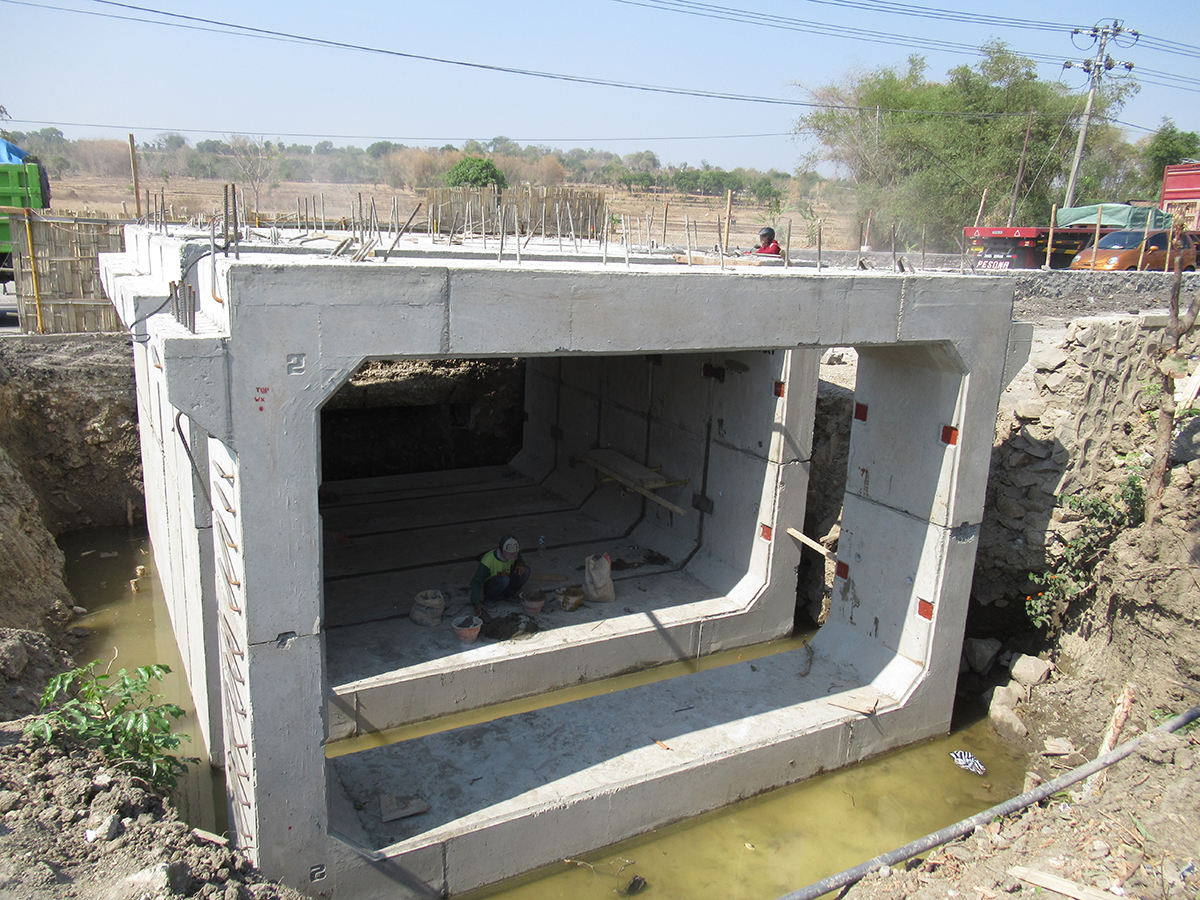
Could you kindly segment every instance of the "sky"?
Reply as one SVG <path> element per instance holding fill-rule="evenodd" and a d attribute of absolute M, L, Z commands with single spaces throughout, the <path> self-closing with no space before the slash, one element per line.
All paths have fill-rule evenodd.
<path fill-rule="evenodd" d="M 11 131 L 57 127 L 70 139 L 105 137 L 149 141 L 164 132 L 181 132 L 192 142 L 240 133 L 297 144 L 367 145 L 380 139 L 425 147 L 505 136 L 522 144 L 605 149 L 622 155 L 649 148 L 663 164 L 796 170 L 809 148 L 792 135 L 812 90 L 858 71 L 889 65 L 904 68 L 911 53 L 925 56 L 930 79 L 978 59 L 975 49 L 993 37 L 1040 61 L 1039 75 L 1084 92 L 1088 76 L 1061 63 L 1095 57 L 1091 27 L 1117 19 L 1126 30 L 1108 52 L 1118 63 L 1131 62 L 1142 89 L 1118 115 L 1131 141 L 1151 133 L 1167 115 L 1184 131 L 1200 131 L 1200 77 L 1194 77 L 1200 35 L 1177 34 L 1181 19 L 1177 5 L 1140 2 L 1049 4 L 1020 0 L 991 4 L 942 0 L 933 6 L 871 0 L 713 0 L 592 0 L 577 2 L 456 0 L 452 3 L 211 0 L 201 4 L 164 0 L 0 0 L 0 30 L 9 46 L 26 48 L 0 70 L 0 104 L 9 111 Z M 656 92 L 645 87 L 756 98 L 734 99 Z M 546 75 L 637 85 L 635 89 L 574 81 Z"/>

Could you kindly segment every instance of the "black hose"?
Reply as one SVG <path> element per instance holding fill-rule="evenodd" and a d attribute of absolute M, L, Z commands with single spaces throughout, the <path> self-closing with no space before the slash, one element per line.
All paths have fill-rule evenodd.
<path fill-rule="evenodd" d="M 858 881 L 875 870 L 898 863 L 972 832 L 976 827 L 987 824 L 996 817 L 1010 815 L 1054 794 L 1108 767 L 1133 753 L 1144 735 L 1123 744 L 1106 754 L 1034 789 L 929 835 L 801 889 L 782 896 L 777 900 L 811 900 Z M 1156 729 L 1155 732 L 1171 733 L 1200 718 L 1200 706 L 1196 706 Z"/>

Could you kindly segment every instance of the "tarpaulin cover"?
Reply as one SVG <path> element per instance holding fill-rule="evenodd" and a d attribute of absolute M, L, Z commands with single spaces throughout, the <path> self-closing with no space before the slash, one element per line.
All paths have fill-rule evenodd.
<path fill-rule="evenodd" d="M 1085 226 L 1095 226 L 1099 214 L 1101 227 L 1138 228 L 1146 228 L 1147 215 L 1154 214 L 1149 227 L 1153 229 L 1164 229 L 1170 227 L 1172 220 L 1171 215 L 1153 207 L 1136 207 L 1125 204 L 1111 203 L 1058 209 L 1056 217 L 1056 227 Z"/>
<path fill-rule="evenodd" d="M 28 153 L 10 142 L 0 138 L 0 164 L 21 164 L 28 155 Z"/>

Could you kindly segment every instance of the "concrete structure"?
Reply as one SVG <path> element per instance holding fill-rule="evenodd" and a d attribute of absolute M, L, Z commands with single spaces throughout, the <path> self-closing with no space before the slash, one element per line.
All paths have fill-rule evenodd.
<path fill-rule="evenodd" d="M 207 238 L 129 228 L 126 253 L 102 259 L 105 286 L 134 338 L 151 537 L 190 682 L 210 743 L 224 748 L 235 834 L 267 874 L 314 894 L 344 897 L 440 896 L 461 892 L 948 729 L 1010 323 L 1012 287 L 996 279 L 665 265 L 650 258 L 618 263 L 528 253 L 519 261 L 442 245 L 358 263 L 329 257 L 333 241 L 293 254 L 264 242 L 210 255 Z M 365 359 L 520 357 L 527 359 L 525 446 L 508 467 L 340 484 L 328 518 L 377 517 L 341 550 L 321 538 L 319 410 Z M 832 616 L 808 648 L 748 667 L 734 666 L 326 761 L 324 741 L 790 633 L 801 547 L 785 530 L 802 528 L 819 353 L 826 346 L 854 346 L 860 353 L 855 415 Z M 616 546 L 640 562 L 611 607 L 545 618 L 549 628 L 529 641 L 460 646 L 447 642 L 444 624 L 412 640 L 403 612 L 413 589 L 467 581 L 475 558 L 513 517 L 551 534 L 553 569 Z M 584 459 L 595 448 L 612 448 L 683 482 L 656 492 L 671 508 L 598 480 Z M 396 823 L 382 823 L 377 797 L 421 795 L 431 812 Z M 370 513 L 337 507 L 366 496 L 392 505 Z M 490 759 L 505 777 L 474 777 Z"/>

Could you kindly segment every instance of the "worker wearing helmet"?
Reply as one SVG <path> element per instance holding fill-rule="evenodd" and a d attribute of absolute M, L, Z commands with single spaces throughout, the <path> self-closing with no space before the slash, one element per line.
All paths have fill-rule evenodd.
<path fill-rule="evenodd" d="M 496 548 L 483 555 L 478 565 L 470 586 L 472 604 L 477 615 L 481 614 L 485 603 L 489 605 L 501 600 L 515 603 L 521 590 L 529 579 L 531 572 L 520 553 L 520 545 L 514 535 L 505 535 L 499 542 Z"/>
<path fill-rule="evenodd" d="M 751 252 L 755 254 L 781 256 L 781 249 L 776 239 L 774 229 L 770 227 L 765 227 L 759 230 L 759 244 L 757 248 Z"/>

